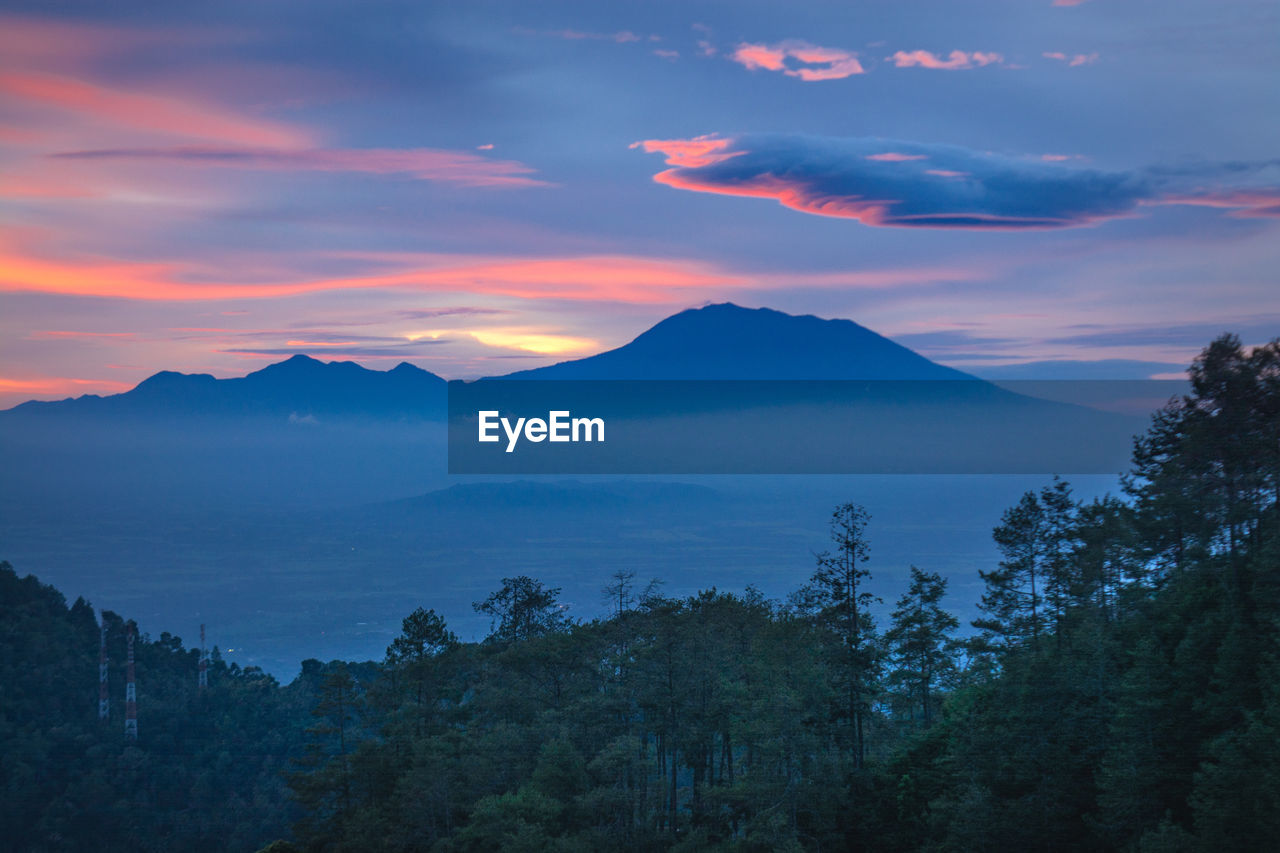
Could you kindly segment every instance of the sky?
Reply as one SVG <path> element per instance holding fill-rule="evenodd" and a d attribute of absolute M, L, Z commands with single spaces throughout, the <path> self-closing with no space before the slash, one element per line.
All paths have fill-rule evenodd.
<path fill-rule="evenodd" d="M 943 363 L 974 370 L 1047 361 L 1059 376 L 1074 363 L 1124 359 L 1144 376 L 1184 363 L 1224 330 L 1257 344 L 1280 334 L 1280 13 L 1272 0 L 867 0 L 863 2 L 391 2 L 45 3 L 0 2 L 0 404 L 125 390 L 161 368 L 235 377 L 297 352 L 384 369 L 406 360 L 451 379 L 499 374 L 614 348 L 673 312 L 720 300 L 854 320 Z"/>

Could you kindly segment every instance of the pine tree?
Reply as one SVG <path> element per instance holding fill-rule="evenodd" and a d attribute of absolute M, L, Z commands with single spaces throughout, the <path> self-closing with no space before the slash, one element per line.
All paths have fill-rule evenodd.
<path fill-rule="evenodd" d="M 940 689 L 954 683 L 960 651 L 952 635 L 959 625 L 957 618 L 942 608 L 940 603 L 946 591 L 947 581 L 936 573 L 926 573 L 912 565 L 910 586 L 899 600 L 893 613 L 891 626 L 885 635 L 892 668 L 889 682 L 897 686 L 907 700 L 910 721 L 926 728 L 932 725 L 936 714 Z"/>
<path fill-rule="evenodd" d="M 430 664 L 435 658 L 457 645 L 457 637 L 448 628 L 443 618 L 434 611 L 419 607 L 402 621 L 402 632 L 387 648 L 385 662 L 393 672 L 403 673 L 414 689 L 415 703 L 421 706 L 424 702 Z"/>
<path fill-rule="evenodd" d="M 1042 638 L 1050 628 L 1063 629 L 1065 613 L 1074 601 L 1079 585 L 1073 556 L 1076 506 L 1066 482 L 1055 478 L 1053 483 L 1037 492 L 1027 491 L 1015 506 L 1006 510 L 992 535 L 1003 557 L 997 569 L 978 572 L 987 587 L 978 606 L 987 616 L 972 623 L 982 631 L 988 646 L 1004 651 L 1027 645 L 1037 656 L 1042 651 Z M 1060 643 L 1067 638 L 1061 629 L 1054 633 Z"/>
<path fill-rule="evenodd" d="M 564 628 L 571 624 L 558 603 L 560 588 L 548 588 L 539 581 L 526 576 L 503 578 L 503 587 L 472 606 L 478 612 L 488 615 L 493 623 L 490 639 L 500 643 L 518 643 Z"/>
<path fill-rule="evenodd" d="M 833 640 L 831 661 L 842 703 L 839 716 L 848 729 L 847 749 L 855 769 L 861 769 L 865 764 L 867 720 L 879 666 L 879 652 L 874 622 L 868 609 L 875 598 L 864 587 L 871 575 L 864 565 L 869 559 L 869 546 L 865 531 L 870 517 L 864 507 L 846 502 L 833 511 L 830 522 L 830 533 L 833 549 L 816 555 L 818 565 L 802 595 L 803 605 Z"/>

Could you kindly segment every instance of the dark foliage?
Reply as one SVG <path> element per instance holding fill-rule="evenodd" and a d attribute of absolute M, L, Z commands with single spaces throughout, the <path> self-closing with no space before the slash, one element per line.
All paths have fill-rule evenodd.
<path fill-rule="evenodd" d="M 0 563 L 0 807 L 0 849 L 18 851 L 194 851 L 253 850 L 285 832 L 296 817 L 284 776 L 301 752 L 306 715 L 315 701 L 315 675 L 283 688 L 258 669 L 225 664 L 215 652 L 209 668 L 209 688 L 202 694 L 197 685 L 198 651 L 184 648 L 180 639 L 166 633 L 155 639 L 142 634 L 135 645 L 140 737 L 134 742 L 124 736 L 124 703 L 126 623 L 111 611 L 100 614 L 107 631 L 110 716 L 105 722 L 98 717 L 99 626 L 92 608 L 81 599 L 68 607 L 61 593 L 29 576 L 20 578 L 8 563 Z"/>

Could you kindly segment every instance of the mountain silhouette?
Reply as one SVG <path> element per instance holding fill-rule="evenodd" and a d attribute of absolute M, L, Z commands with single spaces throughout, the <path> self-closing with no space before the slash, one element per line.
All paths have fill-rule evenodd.
<path fill-rule="evenodd" d="M 648 380 L 929 380 L 974 379 L 968 375 L 936 363 L 850 320 L 791 315 L 767 308 L 748 309 L 730 302 L 683 311 L 663 320 L 622 347 L 585 358 L 512 373 L 504 379 L 603 380 L 607 379 Z"/>
<path fill-rule="evenodd" d="M 967 374 L 938 364 L 850 320 L 791 315 L 767 308 L 747 309 L 729 302 L 683 311 L 661 321 L 624 346 L 586 358 L 509 374 L 504 379 L 833 380 L 923 380 L 974 379 Z M 392 420 L 443 417 L 446 381 L 405 361 L 388 371 L 371 370 L 352 362 L 325 362 L 300 354 L 237 378 L 218 379 L 210 375 L 160 371 L 127 392 L 110 396 L 89 395 L 58 401 L 29 401 L 0 414 L 24 419 L 69 416 L 122 418 L 247 417 Z"/>
<path fill-rule="evenodd" d="M 29 401 L 9 411 L 13 414 L 61 414 L 77 416 L 140 417 L 162 419 L 191 416 L 291 418 L 304 421 L 329 418 L 395 420 L 442 416 L 444 406 L 445 380 L 405 361 L 388 371 L 369 370 L 353 362 L 325 362 L 300 354 L 237 378 L 219 379 L 207 374 L 187 374 L 170 371 L 156 373 L 128 392 L 109 396 L 88 395 L 61 401 Z"/>

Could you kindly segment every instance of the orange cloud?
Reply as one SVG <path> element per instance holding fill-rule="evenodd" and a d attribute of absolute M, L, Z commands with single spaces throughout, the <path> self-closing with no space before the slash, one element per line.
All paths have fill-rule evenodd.
<path fill-rule="evenodd" d="M 676 169 L 661 172 L 654 176 L 654 181 L 678 189 L 740 197 L 773 199 L 786 207 L 812 214 L 855 219 L 869 225 L 887 225 L 890 203 L 885 201 L 871 201 L 850 197 L 816 197 L 803 186 L 789 183 L 786 179 L 770 175 L 760 175 L 738 185 L 709 185 L 693 175 L 682 174 Z"/>
<path fill-rule="evenodd" d="M 106 380 L 99 380 L 62 377 L 43 377 L 23 379 L 0 377 L 0 396 L 11 395 L 21 395 L 21 399 L 30 399 L 31 395 L 44 396 L 67 396 L 88 393 L 117 393 L 129 390 L 134 386 L 128 383 Z"/>
<path fill-rule="evenodd" d="M 214 106 L 198 104 L 190 100 L 158 95 L 128 92 L 58 75 L 8 72 L 0 74 L 0 93 L 45 108 L 58 110 L 110 123 L 124 128 L 211 140 L 243 146 L 259 146 L 273 148 L 304 148 L 315 144 L 310 134 L 292 126 L 264 119 L 247 117 Z"/>
<path fill-rule="evenodd" d="M 900 68 L 917 67 L 938 70 L 959 70 L 1003 63 L 1004 59 L 1001 54 L 990 52 L 952 50 L 945 59 L 929 51 L 923 50 L 899 51 L 887 58 Z"/>
<path fill-rule="evenodd" d="M 106 339 L 133 338 L 136 334 L 127 332 L 119 333 L 78 331 L 66 330 L 33 331 L 27 338 L 32 339 L 93 339 L 97 338 Z"/>
<path fill-rule="evenodd" d="M 764 70 L 780 72 L 804 81 L 838 80 L 865 72 L 855 53 L 841 49 L 817 46 L 801 40 L 788 40 L 772 45 L 741 42 L 729 58 L 750 70 Z"/>
<path fill-rule="evenodd" d="M 458 292 L 529 299 L 563 299 L 650 304 L 687 300 L 689 293 L 718 294 L 734 290 L 800 286 L 879 288 L 977 280 L 987 272 L 943 266 L 819 272 L 754 273 L 747 277 L 707 263 L 681 260 L 659 260 L 629 256 L 597 256 L 558 258 L 484 258 L 413 253 L 353 252 L 327 255 L 345 266 L 361 262 L 385 271 L 360 275 L 251 282 L 217 282 L 206 271 L 164 262 L 132 262 L 113 259 L 47 260 L 0 246 L 0 292 L 34 292 L 101 298 L 178 302 L 284 298 L 314 292 L 369 289 L 401 289 L 437 293 Z M 132 333 L 103 333 L 54 330 L 33 333 L 31 337 L 133 339 Z M 308 336 L 295 343 L 331 347 L 348 343 L 344 337 L 322 342 Z M 177 331 L 229 331 L 173 329 Z"/>
<path fill-rule="evenodd" d="M 322 291 L 389 288 L 404 288 L 435 292 L 462 292 L 532 298 L 600 300 L 642 303 L 666 301 L 671 290 L 740 285 L 744 280 L 695 262 L 655 260 L 628 256 L 594 256 L 567 258 L 493 259 L 439 255 L 367 255 L 366 260 L 401 267 L 395 272 L 289 281 L 266 281 L 251 283 L 209 281 L 207 274 L 193 281 L 197 271 L 174 263 L 125 261 L 99 258 L 71 261 L 39 258 L 0 246 L 0 292 L 34 292 L 135 300 L 178 301 L 277 298 Z"/>
<path fill-rule="evenodd" d="M 600 348 L 597 340 L 548 333 L 525 329 L 490 328 L 464 331 L 478 342 L 486 346 L 531 352 L 544 355 L 557 355 L 582 352 L 589 352 Z"/>

